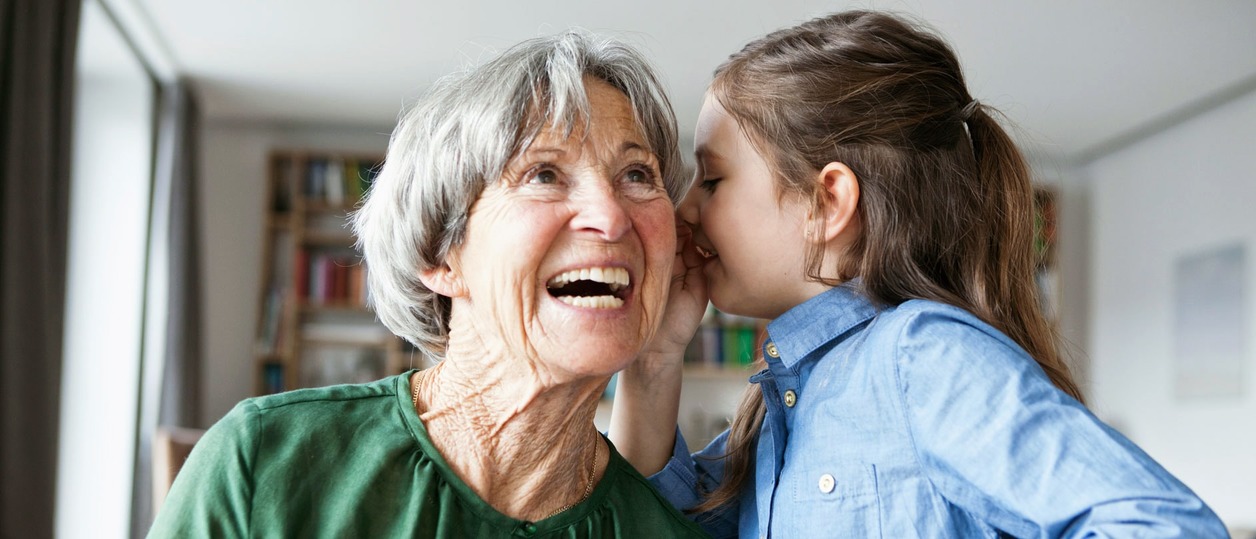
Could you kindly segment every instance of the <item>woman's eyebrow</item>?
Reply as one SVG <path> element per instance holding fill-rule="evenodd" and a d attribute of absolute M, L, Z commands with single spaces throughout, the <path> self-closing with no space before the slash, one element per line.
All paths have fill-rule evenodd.
<path fill-rule="evenodd" d="M 560 158 L 567 154 L 567 150 L 561 147 L 539 146 L 529 146 L 523 153 L 528 156 L 549 156 L 558 157 Z"/>
<path fill-rule="evenodd" d="M 640 151 L 648 153 L 652 153 L 648 148 L 639 143 L 632 141 L 625 141 L 620 148 L 620 153 L 627 153 L 633 151 Z"/>

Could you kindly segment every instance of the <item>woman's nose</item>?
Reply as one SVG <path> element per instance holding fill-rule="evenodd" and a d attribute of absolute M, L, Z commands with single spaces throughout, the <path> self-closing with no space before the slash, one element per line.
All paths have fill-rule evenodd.
<path fill-rule="evenodd" d="M 607 241 L 617 241 L 632 228 L 632 222 L 625 204 L 628 202 L 617 195 L 610 186 L 599 182 L 599 186 L 588 189 L 577 199 L 578 211 L 571 224 L 575 229 L 591 231 L 597 233 L 599 237 Z"/>

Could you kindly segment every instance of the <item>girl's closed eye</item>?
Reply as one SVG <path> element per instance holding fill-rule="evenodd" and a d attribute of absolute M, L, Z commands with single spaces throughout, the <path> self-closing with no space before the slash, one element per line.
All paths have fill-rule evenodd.
<path fill-rule="evenodd" d="M 713 193 L 716 189 L 717 185 L 721 182 L 723 178 L 712 178 L 702 180 L 699 186 L 703 189 L 709 193 Z"/>

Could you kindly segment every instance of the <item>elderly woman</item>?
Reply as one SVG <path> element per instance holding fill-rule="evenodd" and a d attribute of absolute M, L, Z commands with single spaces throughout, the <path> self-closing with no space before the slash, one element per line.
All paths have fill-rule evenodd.
<path fill-rule="evenodd" d="M 655 76 L 638 54 L 622 45 L 577 32 L 525 42 L 475 70 L 442 80 L 401 120 L 390 142 L 386 164 L 354 222 L 368 265 L 374 306 L 381 320 L 438 363 L 435 367 L 367 384 L 303 390 L 244 401 L 207 433 L 185 465 L 152 531 L 158 536 L 501 537 L 683 537 L 703 534 L 657 494 L 593 426 L 596 404 L 611 375 L 632 362 L 656 331 L 667 296 L 676 248 L 674 206 L 685 187 L 672 111 Z"/>

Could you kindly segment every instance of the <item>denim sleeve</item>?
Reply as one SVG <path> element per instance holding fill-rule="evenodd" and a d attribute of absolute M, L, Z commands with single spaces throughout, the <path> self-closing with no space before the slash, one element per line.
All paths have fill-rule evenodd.
<path fill-rule="evenodd" d="M 1097 419 L 1083 405 L 1056 388 L 1033 359 L 1002 334 L 962 312 L 918 312 L 905 321 L 896 346 L 896 373 L 903 412 L 922 469 L 939 493 L 950 502 L 1000 530 L 1019 537 L 1229 537 L 1223 524 L 1204 502 L 1133 443 Z"/>
<path fill-rule="evenodd" d="M 724 460 L 720 458 L 725 454 L 728 431 L 723 432 L 701 451 L 691 455 L 679 429 L 677 427 L 673 455 L 664 468 L 647 479 L 677 509 L 685 511 L 698 505 L 702 500 L 702 493 L 713 491 L 722 481 Z M 690 515 L 706 532 L 717 538 L 737 537 L 737 500 L 714 512 Z"/>

